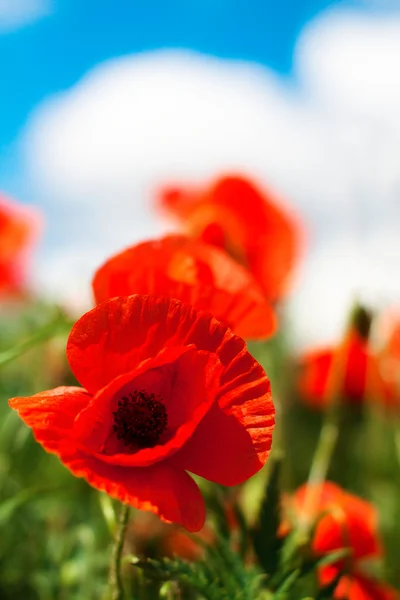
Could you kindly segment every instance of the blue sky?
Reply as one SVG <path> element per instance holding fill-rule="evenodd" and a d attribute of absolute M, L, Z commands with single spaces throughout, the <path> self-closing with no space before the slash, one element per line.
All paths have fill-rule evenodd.
<path fill-rule="evenodd" d="M 283 73 L 290 73 L 293 45 L 304 24 L 322 10 L 337 3 L 325 0 L 129 0 L 52 0 L 51 14 L 25 26 L 0 35 L 0 79 L 3 83 L 0 104 L 0 156 L 4 158 L 31 110 L 48 95 L 69 88 L 97 63 L 116 56 L 165 47 L 187 48 L 225 58 L 230 57 L 259 62 Z"/>
<path fill-rule="evenodd" d="M 310 231 L 309 245 L 291 307 L 294 322 L 299 325 L 299 337 L 317 339 L 330 325 L 330 335 L 335 333 L 355 295 L 366 294 L 379 303 L 400 297 L 400 282 L 392 273 L 400 270 L 400 172 L 397 164 L 400 153 L 400 0 L 137 0 L 0 0 L 0 189 L 23 202 L 36 204 L 45 217 L 46 225 L 38 256 L 35 278 L 39 291 L 78 303 L 85 296 L 93 269 L 108 255 L 140 239 L 156 235 L 159 224 L 151 213 L 152 186 L 168 180 L 203 181 L 229 169 L 238 169 L 277 191 L 307 224 Z"/>

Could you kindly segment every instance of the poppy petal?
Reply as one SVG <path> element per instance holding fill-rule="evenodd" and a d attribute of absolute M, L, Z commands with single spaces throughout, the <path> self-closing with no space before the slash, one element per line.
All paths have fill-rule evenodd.
<path fill-rule="evenodd" d="M 73 444 L 72 430 L 74 421 L 79 412 L 87 406 L 91 397 L 84 389 L 77 387 L 67 387 L 63 386 L 28 397 L 17 397 L 9 400 L 10 407 L 17 411 L 26 425 L 32 428 L 36 439 L 47 450 L 58 454 L 63 447 Z"/>
<path fill-rule="evenodd" d="M 0 294 L 11 294 L 20 291 L 24 279 L 31 246 L 36 239 L 40 229 L 40 221 L 39 214 L 31 207 L 25 206 L 11 200 L 0 194 Z"/>
<path fill-rule="evenodd" d="M 334 360 L 339 359 L 340 368 L 335 367 L 336 387 L 344 398 L 349 402 L 356 404 L 362 403 L 367 395 L 373 398 L 380 398 L 384 392 L 384 383 L 380 375 L 378 362 L 375 356 L 369 352 L 368 341 L 360 336 L 356 331 L 350 330 L 341 345 L 334 347 L 317 349 L 306 354 L 301 360 L 301 371 L 298 384 L 301 396 L 310 406 L 322 409 L 328 400 L 327 394 L 329 382 L 332 372 Z"/>
<path fill-rule="evenodd" d="M 188 218 L 193 209 L 193 207 L 198 201 L 198 190 L 196 189 L 185 188 L 178 186 L 172 186 L 164 187 L 159 191 L 158 198 L 158 204 L 161 210 L 166 212 L 167 214 L 171 214 L 181 219 Z"/>
<path fill-rule="evenodd" d="M 176 469 L 165 462 L 144 469 L 138 468 L 128 468 L 105 464 L 95 458 L 86 456 L 78 452 L 74 457 L 69 457 L 64 463 L 76 476 L 83 477 L 94 487 L 125 503 L 137 508 L 155 513 L 163 520 L 180 524 L 191 532 L 199 531 L 204 526 L 206 511 L 203 497 L 195 481 L 184 471 Z"/>
<path fill-rule="evenodd" d="M 121 467 L 107 464 L 87 455 L 78 448 L 71 434 L 72 427 L 75 417 L 87 404 L 89 397 L 86 391 L 79 388 L 61 387 L 29 397 L 12 398 L 9 402 L 10 406 L 15 409 L 26 424 L 32 428 L 36 438 L 47 450 L 57 455 L 64 464 L 74 475 L 85 478 L 90 484 L 114 497 L 135 507 L 154 512 L 165 520 L 181 524 L 190 531 L 199 531 L 204 524 L 205 518 L 205 506 L 200 490 L 194 481 L 188 474 L 169 465 L 164 461 L 158 465 L 150 466 L 145 469 Z"/>
<path fill-rule="evenodd" d="M 334 593 L 334 598 L 338 600 L 399 600 L 399 593 L 387 584 L 369 578 L 357 572 L 341 577 Z M 321 585 L 328 585 L 340 572 L 336 567 L 329 566 L 320 569 L 318 574 Z"/>
<path fill-rule="evenodd" d="M 184 444 L 190 449 L 191 465 L 183 467 L 204 474 L 208 472 L 217 482 L 232 485 L 249 477 L 261 468 L 265 462 L 271 447 L 271 437 L 274 424 L 274 410 L 271 398 L 269 381 L 263 369 L 248 352 L 244 341 L 208 314 L 171 299 L 155 297 L 130 296 L 115 298 L 103 303 L 85 315 L 75 324 L 68 342 L 67 353 L 72 368 L 76 376 L 89 390 L 104 387 L 110 380 L 137 367 L 140 361 L 155 355 L 163 348 L 194 344 L 197 349 L 215 353 L 224 367 L 220 381 L 220 390 L 217 400 L 223 415 L 215 408 L 212 412 L 214 419 L 204 419 L 192 439 L 205 440 L 206 449 L 203 453 L 199 452 L 199 444 Z M 225 434 L 226 448 L 221 447 Z M 221 423 L 227 433 L 219 430 Z M 209 422 L 209 427 L 202 426 Z M 235 447 L 240 448 L 236 454 Z"/>
<path fill-rule="evenodd" d="M 193 433 L 216 399 L 222 367 L 217 356 L 203 351 L 198 351 L 193 347 L 167 349 L 157 357 L 149 360 L 136 370 L 118 377 L 96 395 L 75 420 L 74 432 L 83 450 L 108 464 L 129 467 L 144 467 L 163 460 L 181 448 Z M 126 452 L 122 442 L 117 443 L 115 452 L 106 453 L 102 451 L 112 431 L 113 414 L 117 407 L 117 400 L 123 395 L 128 395 L 130 389 L 143 390 L 163 398 L 168 418 L 169 439 L 151 447 L 142 449 L 132 453 Z"/>
<path fill-rule="evenodd" d="M 235 337 L 228 327 L 214 319 L 208 314 L 170 298 L 134 295 L 134 296 L 114 298 L 99 305 L 82 316 L 73 327 L 67 343 L 67 355 L 71 368 L 79 382 L 91 393 L 95 393 L 117 376 L 135 369 L 141 361 L 156 355 L 165 347 L 194 345 L 199 349 L 219 354 L 219 349 L 223 342 Z M 230 344 L 229 355 L 220 362 L 229 361 L 244 347 L 244 341 L 238 338 Z"/>
<path fill-rule="evenodd" d="M 225 387 L 226 392 L 220 397 L 219 404 L 212 407 L 184 448 L 173 456 L 171 460 L 174 464 L 209 480 L 228 486 L 240 484 L 256 473 L 266 462 L 271 448 L 275 409 L 272 401 L 270 383 L 262 370 L 253 366 L 241 380 L 240 385 L 236 388 L 231 384 Z M 249 360 L 250 355 L 246 354 L 243 360 Z"/>
<path fill-rule="evenodd" d="M 400 595 L 398 591 L 388 585 L 357 574 L 353 576 L 350 584 L 348 596 L 349 600 L 399 600 Z M 338 592 L 340 594 L 340 588 Z"/>
<path fill-rule="evenodd" d="M 239 335 L 248 339 L 264 339 L 272 335 L 276 329 L 276 316 L 261 290 L 247 270 L 230 258 L 227 253 L 202 242 L 185 236 L 173 235 L 159 240 L 145 242 L 134 246 L 116 255 L 107 261 L 96 273 L 92 283 L 94 296 L 97 304 L 113 297 L 139 293 L 171 297 L 213 314 L 217 319 L 226 323 Z"/>
<path fill-rule="evenodd" d="M 282 207 L 282 201 L 274 197 L 270 191 L 262 191 L 254 184 L 241 176 L 227 176 L 216 181 L 210 194 L 216 206 L 227 207 L 235 216 L 241 226 L 246 263 L 249 269 L 262 286 L 266 294 L 270 299 L 275 300 L 286 292 L 288 276 L 293 268 L 299 252 L 301 227 L 294 217 L 287 210 Z"/>
<path fill-rule="evenodd" d="M 209 243 L 224 246 L 233 257 L 246 266 L 263 289 L 266 296 L 273 301 L 279 298 L 287 291 L 289 278 L 299 254 L 304 236 L 302 227 L 295 216 L 282 205 L 282 201 L 274 196 L 269 190 L 263 190 L 246 178 L 234 174 L 221 177 L 206 187 L 184 187 L 165 188 L 160 191 L 160 205 L 165 211 L 174 216 L 196 237 L 203 239 Z"/>
<path fill-rule="evenodd" d="M 104 444 L 112 428 L 113 414 L 117 407 L 116 393 L 119 398 L 136 389 L 143 389 L 149 393 L 153 393 L 158 396 L 162 394 L 163 398 L 170 393 L 171 375 L 176 363 L 183 354 L 190 351 L 194 347 L 177 347 L 165 349 L 159 353 L 156 357 L 142 361 L 138 368 L 123 374 L 115 378 L 95 395 L 91 397 L 90 401 L 77 417 L 74 424 L 74 434 L 77 441 L 85 445 L 87 450 L 100 451 Z M 146 386 L 141 378 L 144 373 L 150 378 Z M 132 382 L 132 389 L 127 391 L 126 389 Z M 138 384 L 134 382 L 139 378 Z"/>
<path fill-rule="evenodd" d="M 314 535 L 313 547 L 316 553 L 324 553 L 351 546 L 353 558 L 358 559 L 382 555 L 382 549 L 378 535 L 378 518 L 376 509 L 371 503 L 345 491 L 339 486 L 330 482 L 326 482 L 319 487 L 315 515 L 327 512 L 319 521 Z M 294 500 L 296 509 L 301 512 L 307 494 L 308 486 L 304 485 L 296 491 Z"/>
<path fill-rule="evenodd" d="M 311 351 L 302 357 L 300 368 L 301 369 L 298 381 L 298 386 L 299 392 L 303 400 L 307 402 L 312 408 L 323 409 L 325 402 L 326 391 L 330 370 L 333 362 L 334 350 L 329 348 L 319 350 Z"/>

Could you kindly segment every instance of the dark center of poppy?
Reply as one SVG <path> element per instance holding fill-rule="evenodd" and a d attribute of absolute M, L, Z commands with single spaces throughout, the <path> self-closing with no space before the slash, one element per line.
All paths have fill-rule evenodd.
<path fill-rule="evenodd" d="M 156 445 L 167 426 L 168 420 L 167 412 L 164 403 L 157 399 L 154 394 L 149 394 L 143 391 L 135 391 L 127 396 L 122 397 L 118 402 L 118 408 L 113 414 L 114 419 L 113 428 L 118 440 L 121 440 L 126 446 L 130 446 L 142 448 L 148 448 Z"/>

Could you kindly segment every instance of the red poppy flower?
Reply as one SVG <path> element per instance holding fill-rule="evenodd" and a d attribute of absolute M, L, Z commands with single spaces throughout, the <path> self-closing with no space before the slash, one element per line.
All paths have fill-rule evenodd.
<path fill-rule="evenodd" d="M 21 290 L 24 280 L 27 260 L 30 247 L 37 235 L 38 231 L 39 218 L 34 210 L 16 203 L 0 195 L 0 295 L 8 294 L 18 292 Z"/>
<path fill-rule="evenodd" d="M 74 375 L 84 388 L 61 387 L 26 398 L 15 398 L 9 401 L 46 450 L 55 453 L 75 475 L 86 478 L 89 483 L 126 503 L 156 513 L 163 519 L 181 524 L 190 531 L 200 530 L 205 520 L 204 502 L 198 487 L 187 471 L 223 485 L 235 485 L 248 479 L 262 467 L 269 454 L 274 423 L 274 412 L 269 381 L 262 368 L 247 351 L 244 341 L 210 315 L 173 299 L 137 295 L 110 299 L 87 313 L 74 325 L 67 344 L 67 356 Z"/>
<path fill-rule="evenodd" d="M 264 339 L 272 335 L 276 328 L 276 319 L 274 313 L 261 290 L 247 271 L 233 260 L 223 251 L 202 242 L 184 236 L 174 235 L 162 239 L 138 244 L 110 258 L 95 274 L 92 285 L 95 299 L 97 303 L 113 297 L 138 293 L 172 297 L 211 313 L 219 320 L 228 324 L 237 335 L 249 339 Z"/>
<path fill-rule="evenodd" d="M 295 218 L 282 208 L 282 203 L 269 192 L 261 191 L 256 185 L 240 176 L 224 176 L 205 188 L 176 187 L 163 189 L 160 193 L 160 200 L 162 208 L 177 218 L 192 235 L 206 242 L 223 248 L 248 269 L 260 285 L 269 300 L 276 301 L 284 295 L 288 288 L 289 280 L 299 254 L 301 228 Z"/>
<path fill-rule="evenodd" d="M 338 561 L 334 564 L 319 569 L 319 581 L 324 585 L 332 581 L 339 573 L 341 569 L 346 568 L 347 574 L 340 579 L 334 595 L 338 599 L 361 600 L 386 600 L 397 598 L 395 592 L 390 588 L 363 575 L 361 561 L 382 556 L 382 548 L 378 533 L 378 521 L 376 509 L 368 502 L 354 495 L 347 492 L 334 483 L 325 482 L 321 485 L 312 486 L 313 504 L 310 514 L 305 514 L 304 510 L 310 510 L 306 505 L 310 488 L 309 484 L 301 486 L 288 503 L 290 512 L 297 519 L 313 521 L 318 518 L 312 542 L 312 548 L 315 554 L 321 556 L 343 548 L 349 548 L 350 552 L 349 558 Z M 284 527 L 284 534 L 288 529 L 287 522 Z"/>
<path fill-rule="evenodd" d="M 384 399 L 384 388 L 377 358 L 370 350 L 368 340 L 352 329 L 341 345 L 334 347 L 327 347 L 311 351 L 303 356 L 300 362 L 300 374 L 298 382 L 299 393 L 303 400 L 313 408 L 322 409 L 332 400 L 332 383 L 334 390 L 333 395 L 338 395 L 352 404 L 360 405 L 369 397 L 373 398 Z M 333 375 L 336 381 L 331 381 Z M 333 373 L 333 369 L 338 371 Z"/>
<path fill-rule="evenodd" d="M 293 496 L 290 506 L 299 519 L 312 519 L 327 512 L 318 522 L 313 539 L 313 551 L 318 554 L 325 554 L 346 547 L 350 547 L 352 551 L 352 560 L 380 555 L 382 551 L 378 536 L 378 519 L 375 507 L 367 501 L 347 492 L 337 485 L 330 482 L 325 482 L 321 485 L 313 488 L 314 498 L 312 515 L 304 514 L 305 501 L 311 487 L 307 484 L 300 487 Z"/>

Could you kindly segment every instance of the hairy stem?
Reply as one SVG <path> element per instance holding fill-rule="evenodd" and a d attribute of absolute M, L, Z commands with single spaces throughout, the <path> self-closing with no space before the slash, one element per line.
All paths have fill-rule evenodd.
<path fill-rule="evenodd" d="M 129 506 L 125 504 L 121 504 L 113 547 L 112 550 L 109 576 L 110 596 L 110 600 L 123 600 L 124 596 L 124 593 L 121 574 L 121 562 L 122 554 L 126 531 L 128 523 L 130 510 Z"/>

